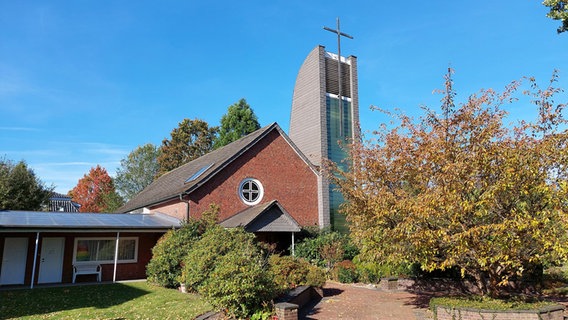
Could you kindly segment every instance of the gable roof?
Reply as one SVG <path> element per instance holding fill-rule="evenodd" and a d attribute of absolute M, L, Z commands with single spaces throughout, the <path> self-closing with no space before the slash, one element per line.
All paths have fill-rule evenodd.
<path fill-rule="evenodd" d="M 162 230 L 166 230 L 180 226 L 180 220 L 167 215 L 158 213 L 154 214 L 122 214 L 100 213 L 77 213 L 55 212 L 21 211 L 0 211 L 0 231 L 8 232 L 15 231 L 66 230 L 71 230 L 75 231 L 82 230 L 91 231 L 98 230 L 102 231 L 117 230 L 146 230 L 151 231 Z"/>
<path fill-rule="evenodd" d="M 246 231 L 253 232 L 299 232 L 301 229 L 299 225 L 291 215 L 275 200 L 273 201 L 251 207 L 221 222 L 220 225 L 226 228 L 244 227 Z"/>
<path fill-rule="evenodd" d="M 318 174 L 315 168 L 303 154 L 293 143 L 276 123 L 272 124 L 262 128 L 240 139 L 200 157 L 173 170 L 161 176 L 153 182 L 117 211 L 122 212 L 129 212 L 160 203 L 178 197 L 183 194 L 188 194 L 199 187 L 248 150 L 274 130 L 278 132 L 304 161 L 312 170 L 316 174 Z"/>

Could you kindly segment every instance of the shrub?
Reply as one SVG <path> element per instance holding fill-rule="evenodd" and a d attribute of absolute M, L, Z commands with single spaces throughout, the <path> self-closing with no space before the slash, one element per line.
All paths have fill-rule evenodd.
<path fill-rule="evenodd" d="M 216 308 L 223 309 L 232 317 L 246 317 L 261 309 L 274 295 L 275 290 L 271 275 L 268 271 L 268 263 L 264 253 L 254 239 L 254 235 L 239 228 L 233 229 L 225 229 L 218 226 L 213 226 L 205 232 L 201 239 L 195 242 L 190 253 L 186 256 L 182 273 L 182 279 L 188 289 L 199 293 L 211 304 Z"/>
<path fill-rule="evenodd" d="M 420 268 L 418 264 L 400 264 L 396 265 L 391 263 L 381 263 L 379 262 L 362 260 L 360 256 L 356 256 L 353 260 L 357 270 L 359 281 L 367 283 L 379 283 L 381 278 L 394 277 L 407 277 L 405 276 L 415 277 L 421 275 Z"/>
<path fill-rule="evenodd" d="M 373 262 L 362 262 L 356 258 L 353 261 L 356 265 L 358 276 L 360 281 L 366 283 L 379 283 L 381 278 L 384 277 L 382 268 L 380 264 Z"/>
<path fill-rule="evenodd" d="M 335 264 L 332 274 L 333 278 L 338 281 L 342 283 L 350 283 L 357 282 L 358 278 L 357 268 L 353 262 L 349 260 L 345 260 Z"/>
<path fill-rule="evenodd" d="M 193 219 L 183 223 L 179 229 L 175 230 L 171 230 L 162 236 L 152 250 L 153 256 L 147 266 L 146 272 L 149 282 L 157 284 L 161 286 L 171 288 L 179 286 L 182 272 L 182 264 L 186 256 L 191 250 L 193 243 L 199 239 L 205 232 L 208 229 L 215 225 L 219 208 L 216 204 L 210 204 L 209 209 L 202 213 L 202 219 Z"/>
<path fill-rule="evenodd" d="M 181 264 L 184 258 L 190 250 L 193 243 L 200 237 L 201 231 L 200 232 L 201 224 L 199 221 L 192 221 L 182 225 L 181 229 L 175 230 L 171 230 L 162 236 L 152 250 L 153 256 L 147 266 L 146 272 L 149 282 L 157 284 L 161 286 L 171 288 L 179 286 L 179 278 L 182 268 Z"/>
<path fill-rule="evenodd" d="M 316 266 L 310 264 L 310 267 L 306 276 L 306 283 L 304 284 L 316 287 L 323 287 L 326 281 L 326 275 L 324 271 L 320 268 Z"/>
<path fill-rule="evenodd" d="M 316 234 L 312 237 L 309 236 L 295 246 L 295 253 L 297 257 L 303 258 L 312 263 L 320 267 L 332 268 L 334 264 L 340 261 L 353 259 L 354 256 L 358 254 L 358 249 L 351 243 L 349 236 L 335 231 L 324 230 Z"/>
<path fill-rule="evenodd" d="M 326 280 L 325 272 L 317 266 L 315 266 L 304 260 L 290 256 L 271 255 L 269 259 L 270 270 L 272 274 L 278 293 L 282 293 L 290 289 L 303 285 L 322 287 Z"/>

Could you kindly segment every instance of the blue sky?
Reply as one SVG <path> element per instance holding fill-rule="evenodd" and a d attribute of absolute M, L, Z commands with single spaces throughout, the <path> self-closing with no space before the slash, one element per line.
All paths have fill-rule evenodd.
<path fill-rule="evenodd" d="M 228 106 L 245 97 L 264 126 L 276 121 L 288 132 L 292 94 L 296 75 L 306 55 L 319 43 L 331 51 L 336 52 L 336 37 L 322 26 L 334 27 L 339 15 L 342 30 L 355 38 L 342 41 L 342 54 L 358 56 L 360 113 L 363 132 L 371 130 L 387 119 L 379 113 L 370 111 L 370 104 L 390 109 L 398 108 L 409 114 L 419 114 L 421 104 L 436 108 L 441 97 L 431 92 L 442 87 L 444 74 L 449 66 L 455 69 L 455 87 L 461 100 L 482 88 L 502 89 L 506 84 L 523 76 L 534 76 L 544 86 L 555 68 L 560 71 L 559 87 L 568 88 L 568 34 L 556 35 L 559 23 L 545 17 L 547 9 L 537 0 L 424 1 L 294 1 L 18 1 L 0 0 L 0 156 L 16 161 L 25 160 L 46 184 L 55 186 L 58 192 L 67 193 L 90 168 L 99 164 L 114 175 L 121 159 L 138 146 L 150 142 L 158 145 L 183 118 L 200 118 L 216 126 Z M 341 10 L 344 3 L 349 3 L 349 9 Z"/>

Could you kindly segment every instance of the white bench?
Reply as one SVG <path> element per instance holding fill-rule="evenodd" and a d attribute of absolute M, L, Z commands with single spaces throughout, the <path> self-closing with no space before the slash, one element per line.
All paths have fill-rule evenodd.
<path fill-rule="evenodd" d="M 102 269 L 100 264 L 74 264 L 73 267 L 73 278 L 72 282 L 75 283 L 76 277 L 78 275 L 87 275 L 96 274 L 97 276 L 97 281 L 101 283 Z"/>

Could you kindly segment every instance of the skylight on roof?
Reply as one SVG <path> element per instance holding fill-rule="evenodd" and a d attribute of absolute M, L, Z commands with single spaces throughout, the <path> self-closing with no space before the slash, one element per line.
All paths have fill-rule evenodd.
<path fill-rule="evenodd" d="M 212 163 L 210 164 L 205 166 L 200 169 L 191 176 L 184 182 L 187 183 L 188 183 L 193 181 L 200 177 L 202 174 L 214 165 L 214 163 Z"/>

